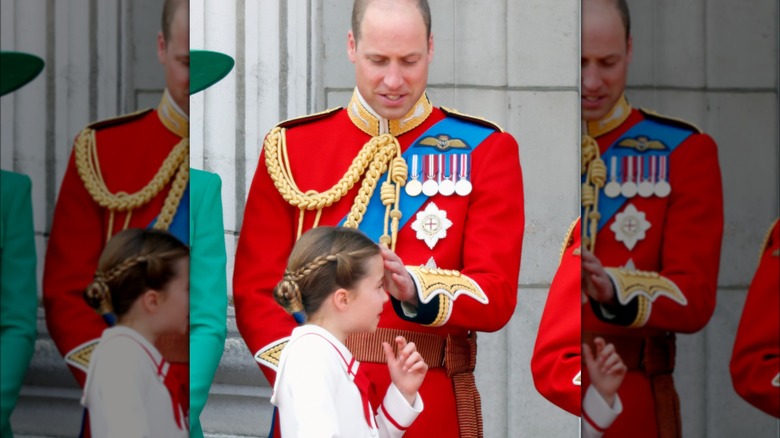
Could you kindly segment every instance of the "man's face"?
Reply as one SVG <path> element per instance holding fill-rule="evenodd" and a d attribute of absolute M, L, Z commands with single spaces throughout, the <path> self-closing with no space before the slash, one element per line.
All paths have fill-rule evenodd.
<path fill-rule="evenodd" d="M 164 68 L 166 87 L 174 101 L 185 113 L 189 115 L 189 83 L 190 79 L 189 68 L 189 18 L 186 3 L 182 3 L 186 6 L 180 6 L 175 12 L 170 31 L 169 40 L 166 42 L 161 31 L 158 35 L 157 54 L 160 62 Z"/>
<path fill-rule="evenodd" d="M 424 92 L 427 84 L 428 70 L 433 54 L 433 39 L 426 37 L 426 28 L 420 11 L 412 3 L 404 2 L 395 3 L 379 1 L 374 1 L 366 10 L 360 28 L 360 40 L 356 41 L 351 30 L 348 35 L 348 53 L 350 61 L 355 64 L 355 71 L 357 88 L 368 105 L 382 117 L 393 120 L 401 118 L 408 113 Z"/>
<path fill-rule="evenodd" d="M 582 93 L 581 100 L 583 120 L 594 121 L 599 120 L 608 114 L 620 98 L 625 88 L 629 63 L 631 59 L 632 49 L 631 39 L 626 40 L 625 29 L 617 8 L 609 2 L 598 0 L 583 1 L 582 12 L 582 48 L 581 67 Z"/>

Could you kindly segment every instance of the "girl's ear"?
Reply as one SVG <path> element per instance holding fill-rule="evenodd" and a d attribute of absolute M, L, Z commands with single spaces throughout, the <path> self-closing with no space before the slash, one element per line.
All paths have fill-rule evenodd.
<path fill-rule="evenodd" d="M 345 310 L 349 303 L 350 293 L 349 291 L 343 288 L 338 289 L 331 295 L 331 299 L 336 309 L 340 311 Z"/>
<path fill-rule="evenodd" d="M 150 313 L 155 313 L 159 307 L 161 303 L 161 295 L 157 290 L 149 289 L 142 294 L 140 298 L 142 301 L 143 307 Z"/>

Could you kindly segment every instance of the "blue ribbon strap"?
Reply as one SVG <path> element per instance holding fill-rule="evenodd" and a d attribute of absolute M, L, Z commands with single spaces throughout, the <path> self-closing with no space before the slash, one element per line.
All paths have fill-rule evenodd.
<path fill-rule="evenodd" d="M 445 155 L 443 156 L 470 154 L 495 130 L 487 127 L 452 117 L 446 117 L 425 131 L 402 155 L 407 163 L 411 162 L 412 155 L 418 155 L 421 161 L 422 155 Z M 384 221 L 385 207 L 382 203 L 379 186 L 374 191 L 358 228 L 373 240 L 377 242 L 384 231 Z M 429 198 L 423 194 L 414 197 L 410 196 L 402 189 L 398 206 L 404 213 L 399 222 L 399 231 L 404 226 Z M 438 138 L 443 135 L 466 142 L 467 148 L 451 148 L 443 151 L 420 144 L 421 141 L 430 137 Z M 346 215 L 340 222 L 338 226 L 343 226 L 347 219 Z M 380 179 L 378 185 L 387 178 L 385 173 Z"/>
<path fill-rule="evenodd" d="M 661 156 L 668 156 L 684 141 L 691 135 L 693 131 L 675 126 L 660 123 L 646 118 L 632 127 L 612 144 L 601 157 L 608 167 L 612 157 L 616 157 L 620 164 L 624 157 L 640 155 L 644 157 Z M 598 225 L 599 231 L 627 201 L 629 199 L 621 195 L 614 198 L 607 197 L 602 189 L 599 194 L 598 204 L 601 215 Z M 635 149 L 626 147 L 617 147 L 624 139 L 636 138 L 640 136 L 645 136 L 652 140 L 660 141 L 666 148 L 662 150 L 647 150 L 640 152 Z M 641 168 L 634 171 L 641 172 Z M 580 213 L 585 215 L 584 210 Z"/>

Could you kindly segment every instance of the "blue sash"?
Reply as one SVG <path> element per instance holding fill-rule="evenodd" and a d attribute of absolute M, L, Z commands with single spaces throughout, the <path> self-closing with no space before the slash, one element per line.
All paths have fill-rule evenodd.
<path fill-rule="evenodd" d="M 433 125 L 418 138 L 412 144 L 402 155 L 405 161 L 410 164 L 412 155 L 422 156 L 431 154 L 448 156 L 455 154 L 469 154 L 496 130 L 452 117 L 446 117 Z M 387 178 L 385 173 L 381 178 L 370 200 L 359 227 L 362 231 L 374 241 L 378 242 L 384 231 L 384 224 L 385 206 L 381 203 L 380 184 Z M 399 222 L 399 230 L 403 228 L 415 212 L 419 210 L 429 197 L 423 194 L 413 197 L 406 194 L 405 190 L 401 190 L 399 207 L 404 213 Z M 444 152 L 420 144 L 421 140 L 430 137 L 436 137 L 440 135 L 444 135 L 462 140 L 469 147 L 450 149 Z M 343 226 L 347 219 L 347 215 L 340 221 L 339 226 Z"/>
<path fill-rule="evenodd" d="M 177 208 L 177 210 L 169 227 L 168 231 L 185 244 L 189 246 L 189 221 L 190 199 L 190 185 L 188 183 Z M 149 224 L 147 228 L 152 228 L 159 218 L 159 215 Z"/>
<path fill-rule="evenodd" d="M 635 156 L 640 155 L 644 157 L 659 156 L 668 156 L 684 141 L 694 132 L 690 130 L 665 124 L 649 119 L 645 119 L 632 127 L 614 142 L 601 157 L 607 167 L 607 183 L 610 179 L 609 165 L 612 157 L 617 157 L 618 163 L 622 163 L 622 159 L 627 156 Z M 599 194 L 598 203 L 601 216 L 598 225 L 599 231 L 625 203 L 628 199 L 621 194 L 614 198 L 607 197 L 602 189 Z M 659 141 L 665 146 L 665 150 L 646 150 L 641 152 L 629 147 L 618 147 L 617 145 L 626 139 L 634 138 L 645 135 L 651 141 Z M 618 173 L 618 181 L 622 181 L 622 175 Z M 669 171 L 665 179 L 669 182 Z M 584 206 L 580 213 L 584 216 Z M 582 175 L 582 182 L 584 182 L 585 175 Z M 647 160 L 643 160 L 647 166 Z"/>

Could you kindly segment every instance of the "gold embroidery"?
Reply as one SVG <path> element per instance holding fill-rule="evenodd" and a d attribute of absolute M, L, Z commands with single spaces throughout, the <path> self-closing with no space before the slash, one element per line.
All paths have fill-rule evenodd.
<path fill-rule="evenodd" d="M 255 360 L 259 363 L 275 370 L 277 370 L 282 352 L 289 340 L 289 337 L 285 337 L 270 344 L 264 347 L 255 354 Z"/>
<path fill-rule="evenodd" d="M 577 223 L 579 219 L 575 219 L 571 224 L 567 232 L 560 251 L 559 260 L 559 266 L 567 248 L 569 248 L 574 242 L 574 238 L 573 233 Z M 580 256 L 580 247 L 578 247 L 573 250 L 572 255 L 576 256 Z"/>
<path fill-rule="evenodd" d="M 98 344 L 99 340 L 98 339 L 94 339 L 75 348 L 66 354 L 65 359 L 67 363 L 86 372 L 87 372 L 92 353 Z"/>
<path fill-rule="evenodd" d="M 687 305 L 687 299 L 677 286 L 670 280 L 655 272 L 631 270 L 623 268 L 606 268 L 607 272 L 614 282 L 617 288 L 617 297 L 619 302 L 625 305 L 636 297 L 640 297 L 639 304 L 640 310 L 633 324 L 644 324 L 649 317 L 651 304 L 660 296 L 664 296 L 683 306 Z M 640 298 L 644 298 L 646 302 Z"/>
<path fill-rule="evenodd" d="M 466 295 L 484 304 L 488 303 L 488 298 L 482 289 L 471 279 L 456 270 L 449 270 L 437 268 L 433 269 L 422 267 L 407 267 L 416 283 L 420 292 L 420 298 L 423 303 L 428 303 L 431 299 L 437 295 L 443 295 L 454 301 L 461 295 Z"/>
<path fill-rule="evenodd" d="M 166 89 L 157 108 L 158 117 L 165 127 L 173 133 L 182 138 L 189 138 L 189 122 L 188 117 L 181 112 L 175 105 Z"/>
<path fill-rule="evenodd" d="M 441 294 L 439 302 L 439 310 L 437 316 L 433 322 L 427 325 L 433 327 L 438 327 L 443 325 L 446 323 L 450 316 L 452 308 L 452 302 L 449 297 Z"/>
<path fill-rule="evenodd" d="M 418 101 L 404 117 L 396 120 L 387 120 L 380 117 L 375 112 L 365 105 L 356 88 L 348 105 L 347 110 L 349 116 L 353 123 L 357 127 L 367 134 L 373 137 L 388 133 L 396 137 L 409 131 L 422 124 L 432 112 L 433 108 L 426 94 L 423 94 Z M 382 129 L 385 123 L 386 128 Z"/>
<path fill-rule="evenodd" d="M 586 134 L 595 137 L 601 136 L 613 130 L 622 124 L 629 116 L 632 108 L 623 94 L 616 104 L 605 117 L 597 121 L 589 121 L 586 126 L 587 130 Z"/>
<path fill-rule="evenodd" d="M 572 383 L 577 386 L 581 386 L 581 371 L 576 374 L 576 376 L 572 379 Z"/>
<path fill-rule="evenodd" d="M 629 326 L 629 328 L 636 328 L 644 326 L 647 322 L 649 318 L 651 312 L 652 302 L 643 296 L 637 296 L 637 300 L 638 306 L 637 314 L 633 322 Z"/>
<path fill-rule="evenodd" d="M 758 263 L 760 264 L 762 258 L 764 253 L 768 248 L 769 244 L 774 228 L 780 220 L 780 218 L 775 220 L 766 232 L 758 256 Z M 776 257 L 780 255 L 780 249 L 776 249 L 771 255 Z"/>
<path fill-rule="evenodd" d="M 646 136 L 639 136 L 635 138 L 625 138 L 616 146 L 628 148 L 632 148 L 640 152 L 643 152 L 647 150 L 663 150 L 667 149 L 665 145 L 660 141 L 656 140 L 651 140 Z"/>

